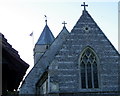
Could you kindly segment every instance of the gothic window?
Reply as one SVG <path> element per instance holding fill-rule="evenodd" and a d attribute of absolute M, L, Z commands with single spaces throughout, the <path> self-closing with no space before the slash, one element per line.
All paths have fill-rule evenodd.
<path fill-rule="evenodd" d="M 98 59 L 94 51 L 89 47 L 85 48 L 85 49 L 82 53 L 80 60 L 80 64 L 81 78 L 81 87 L 84 88 L 98 88 L 99 87 L 98 82 L 98 67 L 97 69 L 98 65 Z"/>

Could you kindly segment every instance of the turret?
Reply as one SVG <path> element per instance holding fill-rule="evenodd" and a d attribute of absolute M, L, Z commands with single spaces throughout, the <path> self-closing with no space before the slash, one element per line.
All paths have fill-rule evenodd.
<path fill-rule="evenodd" d="M 37 42 L 35 45 L 34 52 L 34 64 L 36 64 L 40 58 L 46 51 L 54 40 L 55 39 L 54 36 L 51 31 L 47 24 L 47 19 L 45 20 L 46 24 Z M 45 15 L 45 17 L 46 17 L 46 16 Z"/>

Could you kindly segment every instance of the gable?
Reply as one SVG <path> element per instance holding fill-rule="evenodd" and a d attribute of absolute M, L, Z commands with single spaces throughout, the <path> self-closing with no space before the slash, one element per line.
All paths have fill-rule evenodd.
<path fill-rule="evenodd" d="M 95 22 L 88 12 L 85 10 L 84 9 L 82 16 L 81 16 L 72 30 L 69 36 L 67 37 L 58 53 L 55 58 L 52 62 L 49 68 L 50 71 L 54 70 L 55 71 L 53 72 L 58 74 L 53 76 L 51 73 L 52 77 L 57 77 L 57 79 L 61 81 L 58 82 L 61 82 L 60 88 L 61 92 L 64 92 L 66 89 L 66 92 L 69 92 L 69 90 L 75 91 L 79 91 L 81 90 L 83 91 L 79 84 L 78 85 L 79 79 L 79 63 L 78 61 L 83 50 L 88 46 L 90 46 L 96 53 L 99 59 L 100 64 L 99 65 L 99 70 L 100 80 L 99 84 L 101 89 L 99 89 L 97 90 L 111 91 L 115 90 L 114 91 L 118 90 L 118 84 L 115 83 L 118 82 L 118 72 L 119 58 L 119 54 L 117 51 L 105 35 Z M 92 90 L 85 90 L 87 91 L 91 91 Z M 92 91 L 95 91 L 94 88 Z M 65 80 L 66 82 L 66 83 L 64 82 Z M 67 90 L 66 88 L 67 86 Z M 73 81 L 75 82 L 72 82 Z M 62 85 L 63 84 L 65 85 Z"/>
<path fill-rule="evenodd" d="M 117 51 L 105 35 L 102 31 L 94 21 L 87 11 L 83 11 L 83 14 L 82 15 L 72 30 L 70 34 L 66 39 L 67 40 L 63 43 L 62 47 L 59 52 L 56 56 L 56 60 L 57 58 L 59 59 L 61 59 L 57 57 L 62 57 L 62 56 L 66 57 L 65 59 L 69 57 L 69 55 L 73 55 L 78 57 L 78 56 L 81 52 L 86 46 L 90 46 L 95 50 L 99 57 L 103 56 L 106 57 L 107 57 L 107 56 L 112 58 L 112 59 L 116 57 L 117 55 L 119 58 L 119 53 Z M 63 61 L 62 58 L 61 61 Z"/>

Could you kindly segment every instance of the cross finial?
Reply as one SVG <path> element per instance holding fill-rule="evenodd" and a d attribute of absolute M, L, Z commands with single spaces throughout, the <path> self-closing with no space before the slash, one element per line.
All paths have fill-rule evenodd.
<path fill-rule="evenodd" d="M 45 21 L 47 25 L 47 17 L 48 16 L 44 15 L 45 17 Z"/>
<path fill-rule="evenodd" d="M 65 24 L 65 21 L 62 23 L 63 25 L 64 23 L 64 28 L 66 23 L 67 24 L 66 22 Z"/>
<path fill-rule="evenodd" d="M 82 3 L 84 4 L 80 6 L 84 6 L 84 9 L 85 11 L 87 6 L 88 8 L 88 5 L 85 5 L 85 2 Z"/>

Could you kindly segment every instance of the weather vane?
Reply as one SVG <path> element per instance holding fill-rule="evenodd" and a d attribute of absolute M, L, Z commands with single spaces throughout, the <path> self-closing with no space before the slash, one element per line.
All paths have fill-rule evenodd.
<path fill-rule="evenodd" d="M 44 15 L 45 17 L 45 21 L 47 25 L 47 17 L 48 16 Z"/>
<path fill-rule="evenodd" d="M 85 11 L 87 6 L 88 8 L 88 5 L 85 5 L 85 2 L 82 3 L 84 4 L 80 6 L 84 6 L 84 9 Z"/>

